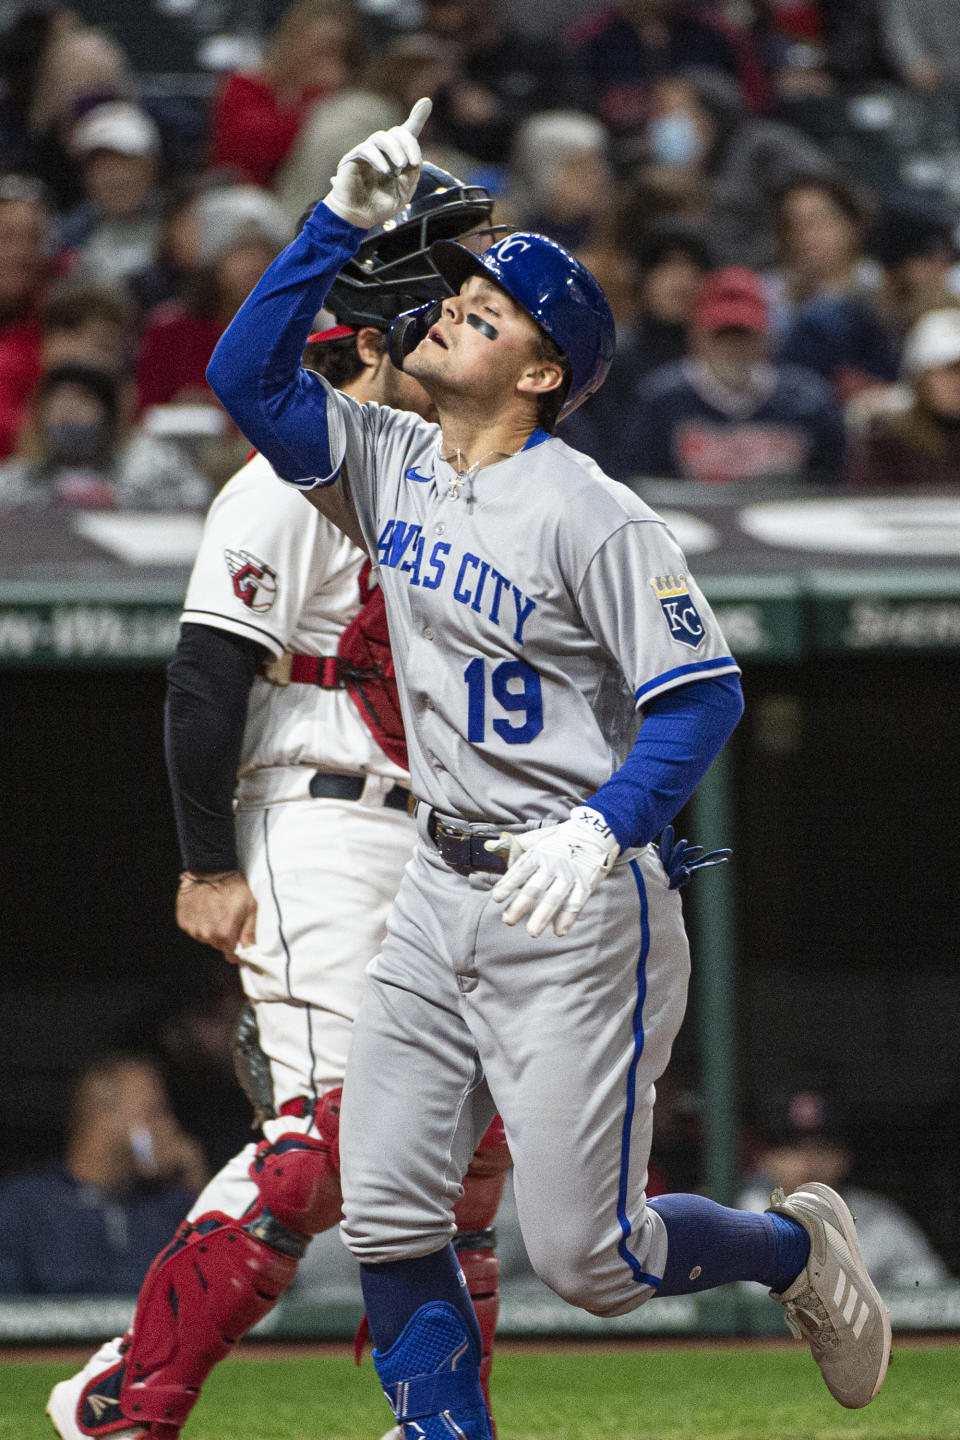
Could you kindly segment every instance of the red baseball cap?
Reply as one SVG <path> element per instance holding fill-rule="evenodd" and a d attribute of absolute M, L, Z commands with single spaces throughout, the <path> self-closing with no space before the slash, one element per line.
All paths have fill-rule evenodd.
<path fill-rule="evenodd" d="M 728 267 L 717 272 L 705 280 L 693 318 L 693 323 L 699 329 L 715 331 L 727 328 L 739 328 L 765 334 L 769 329 L 769 307 L 761 280 L 754 272 L 744 267 Z"/>

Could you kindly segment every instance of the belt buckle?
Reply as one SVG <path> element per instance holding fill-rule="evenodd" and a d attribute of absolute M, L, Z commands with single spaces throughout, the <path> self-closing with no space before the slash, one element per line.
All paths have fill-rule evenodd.
<path fill-rule="evenodd" d="M 260 667 L 260 674 L 269 683 L 277 687 L 285 687 L 290 686 L 293 655 L 290 651 L 285 651 L 278 657 L 273 657 L 263 662 Z"/>
<path fill-rule="evenodd" d="M 448 857 L 446 841 L 450 845 L 459 847 L 459 853 L 462 857 L 464 844 L 469 842 L 470 837 L 467 833 L 448 826 L 435 816 L 435 840 L 442 859 L 449 868 L 462 876 L 468 877 L 473 868 L 469 858 L 465 864 L 462 859 L 458 863 Z"/>

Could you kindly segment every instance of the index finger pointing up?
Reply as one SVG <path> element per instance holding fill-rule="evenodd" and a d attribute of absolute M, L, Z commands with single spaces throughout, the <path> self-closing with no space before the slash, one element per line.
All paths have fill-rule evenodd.
<path fill-rule="evenodd" d="M 418 136 L 430 114 L 432 110 L 432 99 L 424 97 L 418 100 L 413 106 L 407 119 L 404 123 L 404 127 L 411 132 L 414 136 Z"/>

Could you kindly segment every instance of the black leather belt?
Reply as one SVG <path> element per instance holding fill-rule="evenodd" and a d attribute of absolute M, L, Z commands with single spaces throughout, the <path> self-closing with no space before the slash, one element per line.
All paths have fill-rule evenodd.
<path fill-rule="evenodd" d="M 352 801 L 361 800 L 365 785 L 365 779 L 361 776 L 324 772 L 316 772 L 311 779 L 309 786 L 309 792 L 312 798 L 334 798 Z M 384 807 L 410 812 L 411 791 L 395 783 L 384 797 L 382 803 Z"/>
<path fill-rule="evenodd" d="M 435 811 L 431 811 L 427 824 L 428 834 L 437 847 L 442 859 L 452 869 L 463 876 L 475 871 L 481 871 L 496 874 L 504 874 L 507 868 L 507 862 L 503 856 L 489 852 L 484 847 L 490 836 L 478 835 L 448 827 L 438 819 Z"/>

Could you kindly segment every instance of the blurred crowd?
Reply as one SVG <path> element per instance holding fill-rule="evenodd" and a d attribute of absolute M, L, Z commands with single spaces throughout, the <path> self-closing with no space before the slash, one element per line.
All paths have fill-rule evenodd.
<path fill-rule="evenodd" d="M 241 1146 L 251 1138 L 245 1098 L 238 1111 L 224 1092 L 223 1077 L 231 1068 L 233 1022 L 237 1016 L 226 989 L 211 1003 L 173 1020 L 174 1043 L 164 1051 L 122 1050 L 101 1055 L 76 1074 L 65 1106 L 62 1151 L 41 1168 L 0 1178 L 0 1295 L 122 1295 L 136 1292 L 153 1257 L 164 1245 L 232 1143 Z M 878 1287 L 936 1287 L 952 1280 L 951 1272 L 914 1216 L 884 1192 L 858 1184 L 857 1156 L 838 1099 L 821 1089 L 766 1093 L 761 1107 L 740 1129 L 742 1187 L 736 1203 L 742 1209 L 764 1211 L 775 1185 L 789 1192 L 812 1179 L 839 1189 L 856 1213 L 859 1244 Z M 658 1082 L 652 1155 L 646 1189 L 649 1197 L 677 1190 L 701 1191 L 703 1158 L 702 1112 L 699 1097 L 673 1065 Z M 356 1264 L 334 1228 L 314 1238 L 297 1276 L 298 1291 L 329 1299 L 332 1291 L 361 1300 Z M 497 1217 L 498 1254 L 504 1281 L 534 1283 L 536 1278 L 524 1246 L 511 1178 Z M 177 1087 L 178 1063 L 189 1051 L 189 1089 L 204 1096 L 203 1110 Z M 203 1126 L 219 1120 L 216 1136 Z M 184 1025 L 204 1033 L 183 1034 Z"/>
<path fill-rule="evenodd" d="M 209 88 L 164 86 L 125 53 L 102 5 L 2 6 L 6 29 L 0 41 L 0 506 L 58 504 L 91 508 L 203 508 L 247 448 L 205 384 L 205 366 L 219 335 L 270 259 L 291 238 L 304 211 L 323 195 L 341 153 L 372 130 L 399 122 L 420 94 L 435 102 L 423 139 L 426 157 L 495 194 L 497 222 L 543 231 L 575 250 L 604 284 L 617 320 L 618 349 L 608 382 L 560 431 L 618 479 L 649 475 L 708 483 L 776 477 L 860 491 L 960 484 L 960 32 L 951 0 L 777 0 L 622 0 L 606 6 L 554 3 L 549 34 L 537 34 L 492 0 L 304 0 L 253 9 L 273 22 L 263 34 L 244 33 L 210 53 Z M 175 7 L 185 26 L 201 0 Z"/>

